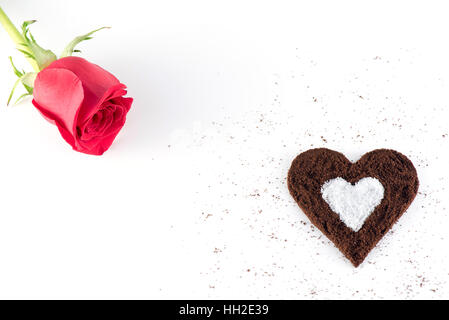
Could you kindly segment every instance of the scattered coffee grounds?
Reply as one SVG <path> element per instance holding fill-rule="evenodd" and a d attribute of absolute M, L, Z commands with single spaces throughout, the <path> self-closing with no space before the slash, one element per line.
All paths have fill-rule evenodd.
<path fill-rule="evenodd" d="M 297 156 L 293 162 L 288 174 L 288 186 L 290 193 L 295 200 L 314 225 L 322 231 L 351 262 L 356 267 L 362 263 L 370 251 L 407 209 L 417 194 L 419 183 L 416 170 L 411 161 L 406 157 L 397 151 L 384 149 L 375 150 L 366 154 L 355 163 L 351 163 L 343 154 L 327 149 L 322 148 L 309 150 Z M 371 201 L 372 207 L 367 217 L 363 217 L 362 226 L 348 227 L 341 219 L 342 213 L 337 213 L 333 211 L 327 201 L 323 197 L 323 186 L 330 181 L 339 178 L 339 183 L 344 180 L 355 187 L 358 182 L 365 178 L 374 178 L 383 186 L 380 203 Z M 365 199 L 363 193 L 355 202 Z M 359 188 L 366 193 L 369 188 Z M 346 208 L 352 205 L 347 202 Z M 375 187 L 379 194 L 379 187 Z M 341 204 L 342 210 L 346 207 Z M 359 204 L 361 208 L 367 207 Z"/>

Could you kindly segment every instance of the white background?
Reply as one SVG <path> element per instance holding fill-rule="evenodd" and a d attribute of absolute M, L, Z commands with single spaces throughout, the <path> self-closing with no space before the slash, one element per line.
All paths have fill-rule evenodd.
<path fill-rule="evenodd" d="M 111 149 L 101 158 L 73 152 L 53 126 L 46 122 L 28 101 L 13 107 L 5 106 L 14 79 L 7 56 L 12 55 L 19 66 L 27 66 L 2 29 L 0 35 L 0 298 L 321 298 L 449 298 L 448 172 L 449 154 L 449 25 L 447 1 L 146 1 L 23 1 L 1 0 L 2 7 L 17 24 L 28 19 L 40 20 L 31 30 L 41 45 L 59 52 L 74 37 L 104 25 L 113 27 L 96 34 L 95 39 L 80 45 L 84 57 L 108 69 L 129 87 L 129 95 L 136 99 L 126 125 Z M 356 270 L 308 220 L 288 194 L 285 182 L 290 163 L 297 154 L 313 147 L 326 147 L 343 152 L 352 160 L 375 148 L 393 148 L 407 155 L 416 165 L 421 183 L 420 192 L 409 210 Z"/>

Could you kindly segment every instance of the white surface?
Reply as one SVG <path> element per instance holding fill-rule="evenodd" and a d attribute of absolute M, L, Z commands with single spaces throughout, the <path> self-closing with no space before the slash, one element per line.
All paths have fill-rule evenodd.
<path fill-rule="evenodd" d="M 370 177 L 361 179 L 354 185 L 339 177 L 325 182 L 320 190 L 323 198 L 332 210 L 339 215 L 340 219 L 351 229 L 356 232 L 360 230 L 366 220 L 374 210 L 381 202 L 384 196 L 384 188 L 378 180 Z"/>
<path fill-rule="evenodd" d="M 41 45 L 60 51 L 71 38 L 102 25 L 113 26 L 80 46 L 83 56 L 115 73 L 136 100 L 127 123 L 112 148 L 101 158 L 72 152 L 54 127 L 45 122 L 29 102 L 10 108 L 0 107 L 0 298 L 432 298 L 449 298 L 448 208 L 449 118 L 449 55 L 447 2 L 381 1 L 369 2 L 349 1 L 126 1 L 3 1 L 2 5 L 15 21 L 36 18 L 40 22 L 31 28 Z M 353 161 L 374 148 L 392 148 L 405 154 L 416 164 L 421 184 L 417 200 L 356 270 L 308 220 L 289 195 L 285 182 L 289 166 L 296 155 L 313 147 L 327 147 L 344 153 Z M 7 56 L 19 57 L 4 32 L 0 31 L 0 101 L 5 102 L 14 80 Z M 25 66 L 23 59 L 16 58 L 17 65 Z"/>

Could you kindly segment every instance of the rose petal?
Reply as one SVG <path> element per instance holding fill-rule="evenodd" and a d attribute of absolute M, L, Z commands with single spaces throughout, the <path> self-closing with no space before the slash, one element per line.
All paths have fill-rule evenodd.
<path fill-rule="evenodd" d="M 34 98 L 33 103 L 47 119 L 53 122 L 64 132 L 73 136 L 76 136 L 76 126 L 79 110 L 84 98 L 84 94 L 82 84 L 79 78 L 71 71 L 63 69 L 44 69 L 37 76 L 34 86 Z"/>
<path fill-rule="evenodd" d="M 97 110 L 100 105 L 105 101 L 126 94 L 125 85 L 120 83 L 120 81 L 113 75 L 99 66 L 79 57 L 66 57 L 53 62 L 47 69 L 62 68 L 70 70 L 81 80 L 84 90 L 84 100 L 83 107 L 79 115 L 79 122 L 82 123 L 91 117 Z"/>
<path fill-rule="evenodd" d="M 118 97 L 110 101 L 117 105 L 120 105 L 124 107 L 126 111 L 126 113 L 129 111 L 133 102 L 133 98 L 127 97 Z"/>

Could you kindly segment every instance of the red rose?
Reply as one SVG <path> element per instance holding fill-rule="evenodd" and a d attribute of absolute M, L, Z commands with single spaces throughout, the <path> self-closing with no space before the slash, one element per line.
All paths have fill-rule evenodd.
<path fill-rule="evenodd" d="M 122 97 L 127 93 L 125 85 L 121 83 L 112 74 L 98 66 L 78 57 L 67 57 L 55 61 L 37 75 L 34 85 L 34 94 L 33 104 L 49 121 L 57 126 L 63 138 L 77 151 L 94 155 L 101 155 L 109 148 L 126 121 L 126 115 L 131 106 L 133 99 Z"/>

